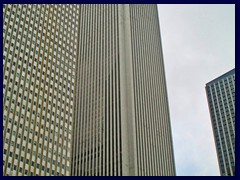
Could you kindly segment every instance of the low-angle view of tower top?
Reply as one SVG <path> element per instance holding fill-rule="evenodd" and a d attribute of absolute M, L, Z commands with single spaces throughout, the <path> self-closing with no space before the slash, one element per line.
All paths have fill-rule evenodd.
<path fill-rule="evenodd" d="M 235 176 L 235 68 L 206 84 L 206 91 L 209 108 L 211 118 L 212 126 L 217 153 L 220 172 L 222 176 Z"/>
<path fill-rule="evenodd" d="M 3 126 L 3 175 L 8 176 L 172 176 L 176 175 L 166 82 L 160 31 L 157 5 L 139 4 L 98 4 L 40 5 L 4 4 L 3 9 L 3 112 L 4 117 Z"/>

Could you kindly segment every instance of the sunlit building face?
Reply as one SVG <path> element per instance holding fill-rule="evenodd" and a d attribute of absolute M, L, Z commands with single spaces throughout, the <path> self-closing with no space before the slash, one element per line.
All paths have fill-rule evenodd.
<path fill-rule="evenodd" d="M 3 158 L 4 164 L 3 175 L 70 175 L 71 136 L 72 134 L 74 92 L 75 80 L 76 58 L 78 30 L 78 19 L 79 7 L 74 5 L 4 5 L 3 14 L 3 67 L 4 119 L 3 124 L 4 128 L 3 145 Z"/>

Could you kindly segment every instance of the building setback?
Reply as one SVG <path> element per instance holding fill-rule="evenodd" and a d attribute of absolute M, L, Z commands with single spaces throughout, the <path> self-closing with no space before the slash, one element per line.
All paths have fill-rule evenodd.
<path fill-rule="evenodd" d="M 207 96 L 213 131 L 220 170 L 222 176 L 235 176 L 235 68 L 219 77 L 206 84 L 206 88 L 205 86 Z"/>
<path fill-rule="evenodd" d="M 3 133 L 3 175 L 85 175 L 111 175 L 175 175 L 175 169 L 166 84 L 157 9 L 157 5 L 97 4 L 87 4 L 75 5 L 3 5 L 3 90 L 4 94 L 3 105 L 4 110 Z"/>
<path fill-rule="evenodd" d="M 77 66 L 76 99 L 74 129 L 73 140 L 72 175 L 105 175 L 109 176 L 122 175 L 175 175 L 175 170 L 168 103 L 164 68 L 160 33 L 157 8 L 157 5 L 136 5 L 116 4 L 110 5 L 102 4 L 92 5 L 80 5 L 79 24 L 79 45 Z"/>

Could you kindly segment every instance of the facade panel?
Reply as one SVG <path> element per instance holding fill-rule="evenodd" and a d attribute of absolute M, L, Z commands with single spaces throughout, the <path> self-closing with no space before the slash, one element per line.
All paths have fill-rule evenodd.
<path fill-rule="evenodd" d="M 158 14 L 156 5 L 130 5 L 131 34 L 132 46 L 132 57 L 133 71 L 134 93 L 135 119 L 135 124 L 137 144 L 137 171 L 139 175 L 173 175 L 175 172 L 173 152 L 171 132 L 166 85 L 160 34 L 159 27 Z"/>
<path fill-rule="evenodd" d="M 73 105 L 75 78 L 76 58 L 78 30 L 78 16 L 79 10 L 78 6 L 72 5 L 4 5 L 3 10 L 3 45 L 4 49 L 3 53 L 3 89 L 4 97 L 3 102 L 4 106 L 3 137 L 3 158 L 4 164 L 3 175 L 69 175 L 70 171 L 71 137 L 72 139 Z"/>
<path fill-rule="evenodd" d="M 164 69 L 157 10 L 157 5 L 128 5 L 120 4 L 118 5 L 81 5 L 80 12 L 80 20 L 79 55 L 77 91 L 76 105 L 78 114 L 75 118 L 75 123 L 74 127 L 75 131 L 73 147 L 73 161 L 72 175 L 105 175 L 109 176 L 116 175 L 175 175 L 175 170 L 168 104 Z"/>
<path fill-rule="evenodd" d="M 73 160 L 72 174 L 84 176 L 89 175 L 121 175 L 121 130 L 120 115 L 119 80 L 119 62 L 118 39 L 118 5 L 80 5 L 79 48 L 78 75 L 77 85 L 76 104 L 76 111 L 78 112 L 76 116 L 73 149 Z"/>

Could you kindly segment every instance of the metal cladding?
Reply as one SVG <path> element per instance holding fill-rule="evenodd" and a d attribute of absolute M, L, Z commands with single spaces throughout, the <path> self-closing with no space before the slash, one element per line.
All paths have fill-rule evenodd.
<path fill-rule="evenodd" d="M 83 176 L 96 175 L 104 175 L 108 176 L 123 175 L 175 175 L 175 170 L 171 132 L 166 86 L 158 18 L 157 5 L 102 5 L 81 5 L 80 10 L 79 37 L 79 56 L 77 76 L 76 111 L 74 128 L 73 145 L 72 175 L 79 175 Z"/>
<path fill-rule="evenodd" d="M 118 9 L 118 5 L 80 5 L 79 42 L 79 57 L 77 75 L 76 100 L 73 145 L 72 175 L 78 175 L 82 176 L 93 175 L 122 175 L 122 163 L 121 122 L 120 79 L 120 71 L 119 66 L 120 62 L 119 55 L 119 50 Z"/>

